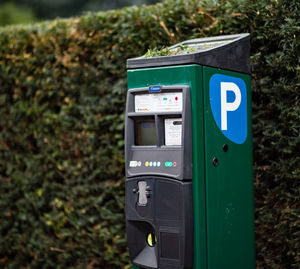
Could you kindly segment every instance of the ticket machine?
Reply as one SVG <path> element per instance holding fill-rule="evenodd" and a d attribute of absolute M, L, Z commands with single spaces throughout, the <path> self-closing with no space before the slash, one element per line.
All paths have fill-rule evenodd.
<path fill-rule="evenodd" d="M 249 58 L 249 34 L 235 35 L 185 41 L 170 48 L 170 56 L 147 58 L 142 57 L 128 60 L 128 86 L 126 110 L 125 145 L 126 175 L 126 221 L 129 252 L 134 268 L 185 269 L 191 268 L 198 269 L 251 269 L 255 268 L 254 241 L 252 151 L 250 65 Z"/>
<path fill-rule="evenodd" d="M 130 246 L 130 252 L 133 263 L 144 268 L 192 268 L 193 246 L 193 232 L 192 173 L 192 156 L 190 90 L 187 85 L 178 85 L 174 86 L 153 86 L 130 89 L 127 96 L 126 141 L 127 178 L 126 185 L 126 209 L 128 242 Z"/>

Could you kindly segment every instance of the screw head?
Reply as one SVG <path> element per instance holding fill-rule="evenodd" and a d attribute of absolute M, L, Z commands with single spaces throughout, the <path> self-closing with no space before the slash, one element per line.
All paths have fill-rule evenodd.
<path fill-rule="evenodd" d="M 223 147 L 222 147 L 224 152 L 227 152 L 229 148 L 227 144 L 224 144 Z"/>
<path fill-rule="evenodd" d="M 212 162 L 215 167 L 218 166 L 219 162 L 217 158 L 215 157 L 214 157 Z"/>

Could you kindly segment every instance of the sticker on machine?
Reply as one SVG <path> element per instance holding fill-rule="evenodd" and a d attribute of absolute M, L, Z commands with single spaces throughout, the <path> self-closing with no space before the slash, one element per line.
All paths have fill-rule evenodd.
<path fill-rule="evenodd" d="M 182 135 L 182 118 L 173 118 L 169 119 L 165 119 L 164 125 L 165 127 L 165 145 L 168 146 L 179 146 L 181 145 Z"/>
<path fill-rule="evenodd" d="M 244 81 L 240 78 L 220 74 L 216 74 L 211 77 L 209 84 L 209 88 L 210 104 L 213 116 L 216 123 L 221 132 L 230 140 L 235 143 L 240 144 L 244 143 L 247 137 L 247 87 Z"/>
<path fill-rule="evenodd" d="M 171 112 L 182 112 L 183 102 L 182 92 L 168 92 L 168 93 L 146 94 L 139 94 L 135 95 L 135 112 L 166 112 L 164 111 Z"/>

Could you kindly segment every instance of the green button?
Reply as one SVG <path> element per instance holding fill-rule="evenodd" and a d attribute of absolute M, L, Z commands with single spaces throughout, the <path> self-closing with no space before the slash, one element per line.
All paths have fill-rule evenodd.
<path fill-rule="evenodd" d="M 169 161 L 167 161 L 166 163 L 165 161 L 165 166 L 168 167 L 172 167 L 172 165 L 173 163 Z"/>

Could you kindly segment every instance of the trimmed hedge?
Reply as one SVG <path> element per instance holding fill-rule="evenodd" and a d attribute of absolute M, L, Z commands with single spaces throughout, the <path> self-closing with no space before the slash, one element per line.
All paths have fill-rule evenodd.
<path fill-rule="evenodd" d="M 238 0 L 211 2 L 168 0 L 154 6 L 133 7 L 104 13 L 87 14 L 81 17 L 47 22 L 30 26 L 5 27 L 0 30 L 0 116 L 0 268 L 129 268 L 126 246 L 124 218 L 124 180 L 123 137 L 126 82 L 125 59 L 143 54 L 150 48 L 167 46 L 189 38 L 246 32 L 252 32 L 252 70 L 255 185 L 257 268 L 298 268 L 300 263 L 299 242 L 300 231 L 299 134 L 299 55 L 300 9 L 298 0 L 268 0 L 264 1 Z"/>

